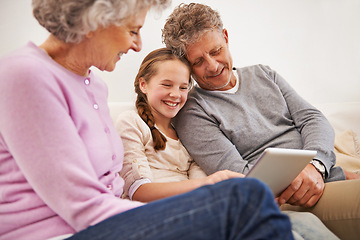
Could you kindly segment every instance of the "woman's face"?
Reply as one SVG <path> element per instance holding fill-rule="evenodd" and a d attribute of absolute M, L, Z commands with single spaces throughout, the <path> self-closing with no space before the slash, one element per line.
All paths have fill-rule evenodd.
<path fill-rule="evenodd" d="M 103 71 L 113 71 L 117 62 L 121 59 L 122 54 L 126 54 L 131 49 L 136 52 L 140 51 L 142 47 L 142 43 L 140 34 L 140 30 L 143 26 L 148 9 L 144 9 L 126 19 L 120 26 L 113 25 L 105 28 L 100 28 L 95 31 L 90 33 L 87 35 L 89 42 L 86 51 L 90 51 L 87 55 L 90 66 L 94 66 Z"/>
<path fill-rule="evenodd" d="M 179 60 L 169 60 L 167 61 L 157 63 L 157 73 L 147 82 L 142 78 L 139 79 L 140 87 L 141 91 L 146 95 L 153 114 L 157 123 L 171 120 L 179 111 L 184 105 L 187 99 L 189 84 L 190 72 L 189 67 Z"/>

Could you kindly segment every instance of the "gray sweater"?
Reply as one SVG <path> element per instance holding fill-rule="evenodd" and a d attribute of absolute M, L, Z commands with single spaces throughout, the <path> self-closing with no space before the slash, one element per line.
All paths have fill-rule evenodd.
<path fill-rule="evenodd" d="M 256 65 L 248 67 L 237 69 L 240 80 L 239 89 L 234 93 L 229 93 L 205 90 L 198 87 L 193 88 L 186 104 L 174 121 L 175 127 L 180 139 L 190 154 L 206 173 L 210 174 L 220 170 L 227 169 L 246 174 L 253 165 L 265 148 L 272 147 L 315 150 L 318 152 L 315 158 L 323 163 L 326 169 L 326 181 L 342 180 L 346 178 L 341 168 L 333 167 L 336 161 L 334 151 L 334 132 L 331 126 L 322 113 L 304 100 L 294 90 L 281 76 L 267 66 Z"/>

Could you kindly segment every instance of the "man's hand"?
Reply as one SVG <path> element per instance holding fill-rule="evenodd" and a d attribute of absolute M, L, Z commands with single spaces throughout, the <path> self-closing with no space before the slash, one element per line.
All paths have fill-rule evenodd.
<path fill-rule="evenodd" d="M 309 163 L 304 169 L 282 193 L 277 199 L 279 205 L 286 203 L 292 204 L 297 206 L 310 207 L 314 206 L 322 195 L 324 190 L 325 185 L 322 176 L 316 169 L 313 165 Z"/>

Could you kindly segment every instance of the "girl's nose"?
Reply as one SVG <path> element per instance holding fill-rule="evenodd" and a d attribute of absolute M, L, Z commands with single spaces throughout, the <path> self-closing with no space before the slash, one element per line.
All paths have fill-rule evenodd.
<path fill-rule="evenodd" d="M 170 96 L 176 98 L 180 97 L 180 90 L 176 88 L 172 88 L 174 89 L 171 89 Z"/>

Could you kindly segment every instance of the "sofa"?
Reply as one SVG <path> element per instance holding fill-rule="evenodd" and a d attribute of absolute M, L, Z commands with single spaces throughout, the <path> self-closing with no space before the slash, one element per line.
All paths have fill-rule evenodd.
<path fill-rule="evenodd" d="M 345 169 L 360 174 L 360 102 L 339 102 L 337 103 L 330 103 L 314 104 L 327 118 L 334 129 L 335 133 L 335 152 L 337 156 L 337 164 L 343 167 Z M 135 102 L 109 102 L 110 113 L 112 118 L 115 123 L 120 113 L 127 110 L 135 109 Z"/>
<path fill-rule="evenodd" d="M 343 169 L 360 174 L 360 102 L 346 102 L 342 103 L 331 103 L 321 104 L 315 105 L 327 118 L 334 129 L 335 133 L 335 148 L 334 150 L 337 157 L 337 164 L 335 165 L 340 165 Z"/>
<path fill-rule="evenodd" d="M 339 165 L 345 170 L 360 174 L 360 102 L 343 102 L 341 103 L 336 103 L 314 104 L 327 118 L 334 129 L 335 135 L 334 149 L 337 159 L 337 165 Z M 358 224 L 354 221 L 350 232 L 349 229 L 344 229 L 335 222 L 325 223 L 326 226 L 343 239 L 352 239 L 354 235 L 357 239 L 357 232 L 354 233 L 354 229 L 358 229 L 353 226 Z M 134 102 L 109 102 L 110 114 L 115 124 L 118 116 L 121 112 L 135 108 Z M 292 210 L 290 205 L 290 210 Z"/>

